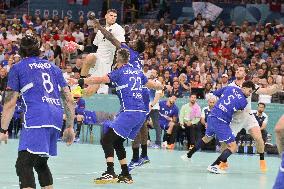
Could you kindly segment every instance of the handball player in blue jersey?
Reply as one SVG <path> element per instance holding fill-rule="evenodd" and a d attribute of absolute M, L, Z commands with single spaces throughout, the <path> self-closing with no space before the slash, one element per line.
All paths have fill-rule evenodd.
<path fill-rule="evenodd" d="M 284 115 L 282 115 L 282 116 L 279 120 L 275 127 L 276 139 L 276 141 L 279 153 L 280 154 L 282 159 L 278 174 L 274 185 L 273 188 L 274 189 L 283 189 L 284 187 L 284 151 L 283 153 L 284 147 Z"/>
<path fill-rule="evenodd" d="M 248 102 L 246 98 L 251 95 L 254 90 L 254 86 L 253 82 L 249 81 L 245 81 L 242 86 L 242 88 L 235 87 L 231 86 L 225 87 L 212 93 L 220 99 L 216 103 L 208 116 L 207 121 L 208 126 L 206 130 L 206 135 L 199 141 L 197 143 L 187 154 L 187 158 L 191 158 L 194 153 L 201 148 L 207 143 L 209 142 L 216 136 L 220 142 L 225 142 L 228 146 L 217 159 L 212 165 L 208 166 L 208 171 L 219 174 L 220 173 L 224 173 L 219 166 L 220 163 L 225 161 L 231 154 L 237 152 L 237 146 L 235 138 L 229 125 L 232 120 L 233 114 L 238 111 L 242 111 L 246 106 Z"/>
<path fill-rule="evenodd" d="M 107 31 L 104 27 L 102 27 L 98 21 L 94 21 L 96 25 L 96 29 L 97 27 L 108 41 L 109 40 L 117 49 L 126 49 L 129 51 L 130 55 L 128 65 L 135 69 L 142 71 L 143 67 L 143 60 L 142 53 L 144 52 L 145 48 L 145 44 L 142 40 L 138 40 L 131 43 L 131 48 L 125 44 L 116 39 L 111 32 Z M 129 171 L 133 169 L 134 167 L 142 165 L 149 162 L 149 159 L 147 153 L 147 148 L 148 130 L 146 124 L 142 123 L 141 126 L 140 131 L 135 139 L 132 144 L 133 153 L 133 157 L 132 160 L 129 165 Z M 142 95 L 145 107 L 146 112 L 149 112 L 150 98 L 150 92 L 145 85 L 142 89 Z M 140 143 L 142 150 L 140 158 L 139 156 L 139 149 Z"/>
<path fill-rule="evenodd" d="M 18 97 L 23 101 L 24 110 L 23 127 L 20 138 L 18 153 L 18 158 L 16 164 L 16 172 L 19 178 L 20 188 L 36 188 L 35 179 L 33 169 L 37 172 L 40 185 L 42 188 L 49 189 L 53 188 L 53 178 L 47 163 L 48 157 L 57 155 L 57 140 L 60 134 L 63 121 L 63 105 L 65 110 L 67 126 L 64 132 L 63 137 L 66 141 L 68 145 L 72 144 L 75 136 L 73 128 L 74 112 L 74 104 L 72 96 L 61 71 L 58 67 L 46 60 L 39 58 L 40 50 L 40 44 L 35 35 L 28 34 L 21 39 L 20 52 L 22 59 L 18 64 L 13 65 L 8 76 L 8 82 L 4 102 L 3 112 L 1 121 L 0 140 L 7 140 L 7 129 L 10 121 L 13 115 Z"/>
<path fill-rule="evenodd" d="M 101 140 L 102 147 L 104 151 L 107 165 L 107 169 L 105 173 L 100 177 L 94 180 L 99 184 L 116 182 L 123 183 L 134 183 L 128 170 L 126 158 L 126 152 L 123 143 L 127 138 L 134 140 L 142 125 L 145 120 L 147 111 L 145 105 L 143 97 L 143 87 L 152 88 L 159 90 L 163 89 L 163 86 L 154 82 L 148 80 L 144 74 L 138 69 L 134 68 L 128 64 L 129 60 L 129 51 L 124 48 L 117 50 L 116 57 L 116 68 L 117 69 L 102 77 L 96 77 L 82 78 L 78 80 L 78 84 L 82 85 L 85 84 L 89 85 L 105 83 L 112 83 L 116 90 L 117 95 L 120 101 L 120 110 L 116 118 L 110 124 L 107 130 L 105 130 Z M 122 169 L 121 174 L 117 177 L 114 171 L 114 150 L 115 150 Z"/>

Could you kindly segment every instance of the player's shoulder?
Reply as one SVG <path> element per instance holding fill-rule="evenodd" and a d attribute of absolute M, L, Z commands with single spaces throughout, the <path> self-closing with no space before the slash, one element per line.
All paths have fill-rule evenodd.
<path fill-rule="evenodd" d="M 111 26 L 117 30 L 123 30 L 124 32 L 124 28 L 120 25 L 117 23 L 116 23 Z"/>

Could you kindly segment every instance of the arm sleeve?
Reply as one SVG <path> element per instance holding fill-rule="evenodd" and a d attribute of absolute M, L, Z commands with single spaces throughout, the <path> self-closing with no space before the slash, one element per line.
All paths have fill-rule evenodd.
<path fill-rule="evenodd" d="M 12 89 L 14 91 L 20 92 L 20 87 L 19 74 L 16 68 L 18 67 L 14 66 L 10 69 L 10 70 L 8 74 L 8 79 L 7 88 Z"/>
<path fill-rule="evenodd" d="M 115 30 L 113 34 L 118 41 L 121 42 L 125 42 L 125 31 L 121 26 L 117 24 L 117 28 L 116 26 Z"/>

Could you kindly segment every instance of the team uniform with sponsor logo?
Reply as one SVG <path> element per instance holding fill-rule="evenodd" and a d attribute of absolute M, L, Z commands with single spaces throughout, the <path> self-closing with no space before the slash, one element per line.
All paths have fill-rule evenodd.
<path fill-rule="evenodd" d="M 21 92 L 21 99 L 23 103 L 24 115 L 23 120 L 24 122 L 19 145 L 19 151 L 27 151 L 33 154 L 41 154 L 55 156 L 57 155 L 57 148 L 56 143 L 62 126 L 63 110 L 60 98 L 60 89 L 67 85 L 60 69 L 56 66 L 46 60 L 34 57 L 24 59 L 20 62 L 12 67 L 9 73 L 8 80 L 8 87 L 15 91 Z"/>
<path fill-rule="evenodd" d="M 246 106 L 247 102 L 246 98 L 240 88 L 234 87 L 225 87 L 212 93 L 216 96 L 220 98 L 212 109 L 207 119 L 207 122 L 208 126 L 206 130 L 206 136 L 211 137 L 215 136 L 214 135 L 218 138 L 220 142 L 224 142 L 228 144 L 235 141 L 235 138 L 229 125 L 232 119 L 234 113 L 239 110 L 243 110 Z"/>
<path fill-rule="evenodd" d="M 145 85 L 148 81 L 144 74 L 139 70 L 134 68 L 128 64 L 127 64 L 116 70 L 115 70 L 108 74 L 110 80 L 114 85 L 116 87 L 117 95 L 120 101 L 120 105 L 121 105 L 119 113 L 115 119 L 108 127 L 112 128 L 116 134 L 123 138 L 128 138 L 134 140 L 142 125 L 145 120 L 146 115 L 146 111 L 142 93 L 143 89 L 143 85 Z"/>

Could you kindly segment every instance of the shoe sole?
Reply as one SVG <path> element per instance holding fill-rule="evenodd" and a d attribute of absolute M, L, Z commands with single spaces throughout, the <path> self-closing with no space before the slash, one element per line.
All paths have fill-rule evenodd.
<path fill-rule="evenodd" d="M 133 184 L 135 182 L 132 180 L 128 182 L 122 181 L 117 181 L 118 184 Z"/>
<path fill-rule="evenodd" d="M 94 183 L 97 184 L 114 184 L 118 183 L 118 179 L 113 179 L 111 180 L 94 180 Z"/>

